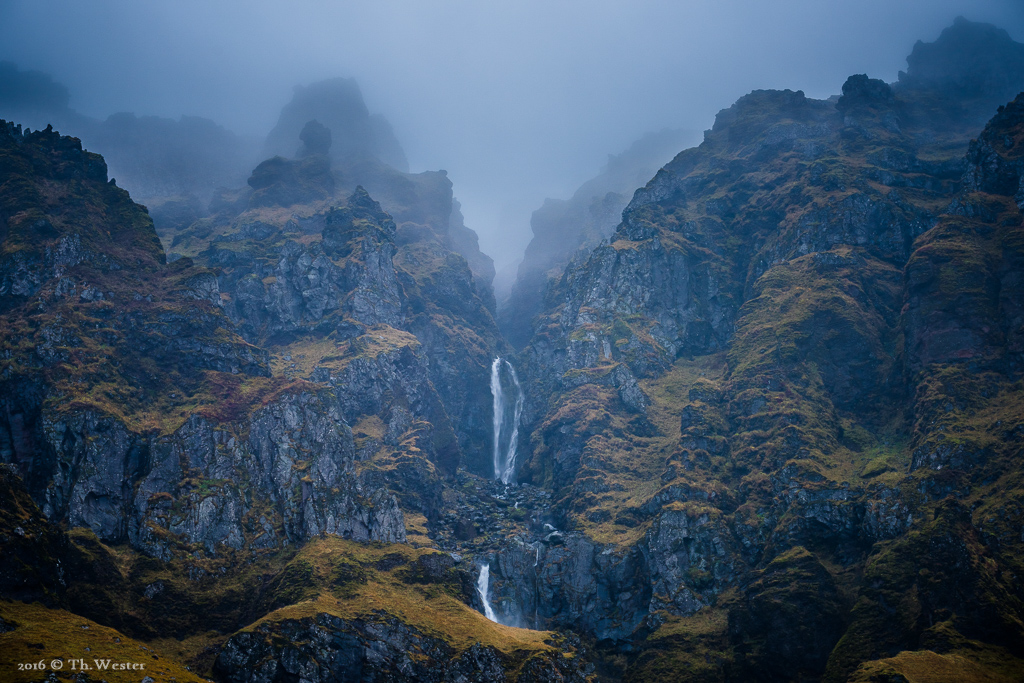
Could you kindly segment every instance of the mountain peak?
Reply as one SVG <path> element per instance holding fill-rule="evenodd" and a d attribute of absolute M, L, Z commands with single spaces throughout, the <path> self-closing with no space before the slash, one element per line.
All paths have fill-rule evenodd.
<path fill-rule="evenodd" d="M 293 99 L 282 108 L 277 125 L 267 136 L 264 150 L 268 155 L 293 156 L 296 152 L 296 143 L 305 125 L 312 119 L 329 129 L 332 135 L 331 156 L 339 161 L 352 157 L 372 157 L 403 172 L 408 170 L 407 159 L 388 122 L 379 115 L 371 115 L 365 103 L 358 83 L 353 78 L 333 78 L 294 88 Z"/>
<path fill-rule="evenodd" d="M 991 98 L 1004 102 L 1012 98 L 1021 88 L 1024 71 L 1024 45 L 1013 40 L 1006 31 L 991 24 L 970 21 L 959 16 L 952 25 L 943 30 L 938 39 L 931 43 L 917 42 L 907 59 L 908 69 L 899 75 L 899 83 L 902 87 L 940 90 L 955 96 Z"/>

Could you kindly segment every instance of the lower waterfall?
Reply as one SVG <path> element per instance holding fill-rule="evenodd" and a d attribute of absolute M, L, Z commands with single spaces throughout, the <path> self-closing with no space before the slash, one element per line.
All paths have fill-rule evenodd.
<path fill-rule="evenodd" d="M 486 618 L 496 623 L 500 623 L 497 618 L 488 598 L 489 588 L 489 564 L 484 564 L 480 566 L 480 571 L 477 582 L 477 591 L 483 604 Z"/>
<path fill-rule="evenodd" d="M 492 361 L 491 374 L 491 389 L 493 401 L 493 452 L 494 478 L 505 484 L 510 483 L 514 478 L 519 434 L 519 425 L 522 413 L 524 398 L 515 370 L 509 361 L 497 357 Z M 513 389 L 515 393 L 515 400 L 510 416 L 505 401 L 506 387 Z M 505 433 L 509 434 L 507 441 L 503 443 Z M 508 378 L 503 384 L 503 375 Z"/>

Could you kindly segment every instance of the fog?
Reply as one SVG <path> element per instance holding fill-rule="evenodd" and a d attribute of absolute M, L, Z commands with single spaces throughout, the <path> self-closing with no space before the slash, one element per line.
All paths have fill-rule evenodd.
<path fill-rule="evenodd" d="M 426 0 L 345 2 L 183 1 L 156 3 L 127 0 L 0 0 L 0 59 L 49 74 L 69 88 L 71 108 L 98 119 L 122 111 L 176 118 L 183 114 L 207 117 L 243 136 L 264 139 L 293 93 L 291 87 L 341 75 L 357 79 L 369 109 L 388 118 L 413 170 L 447 169 L 465 216 L 499 271 L 515 264 L 530 238 L 529 215 L 548 197 L 566 197 L 601 168 L 609 154 L 621 151 L 646 132 L 667 128 L 702 130 L 711 127 L 715 113 L 754 88 L 792 88 L 820 98 L 838 93 L 847 75 L 859 73 L 894 81 L 916 39 L 931 41 L 958 15 L 1004 27 L 1016 41 L 1024 40 L 1024 4 L 1021 0 L 671 1 L 533 0 L 501 3 L 476 0 Z"/>

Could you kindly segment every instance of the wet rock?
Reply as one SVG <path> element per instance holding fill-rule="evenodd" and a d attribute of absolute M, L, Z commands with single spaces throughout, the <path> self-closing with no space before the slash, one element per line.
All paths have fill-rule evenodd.
<path fill-rule="evenodd" d="M 516 680 L 506 675 L 508 665 L 495 649 L 477 643 L 459 653 L 442 640 L 422 633 L 396 619 L 384 616 L 373 620 L 345 620 L 321 613 L 314 618 L 300 621 L 290 620 L 261 625 L 251 632 L 242 632 L 230 638 L 217 657 L 215 670 L 219 676 L 234 683 L 270 682 L 288 677 L 300 677 L 305 680 L 323 682 L 339 680 L 446 682 L 474 681 L 500 683 L 513 680 L 545 682 L 586 680 L 581 664 L 557 652 L 534 658 Z"/>

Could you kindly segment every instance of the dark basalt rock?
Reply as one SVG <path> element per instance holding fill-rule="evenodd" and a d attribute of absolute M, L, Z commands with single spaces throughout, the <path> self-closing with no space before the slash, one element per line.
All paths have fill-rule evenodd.
<path fill-rule="evenodd" d="M 532 240 L 527 247 L 508 300 L 499 310 L 499 323 L 506 338 L 515 348 L 520 349 L 527 344 L 532 333 L 532 319 L 543 311 L 547 297 L 570 262 L 581 259 L 601 242 L 613 233 L 634 191 L 645 184 L 661 165 L 689 143 L 694 136 L 688 131 L 665 130 L 646 135 L 621 154 L 609 157 L 607 164 L 598 175 L 582 185 L 569 200 L 549 199 L 531 215 Z"/>
<path fill-rule="evenodd" d="M 302 141 L 303 145 L 297 156 L 300 158 L 316 154 L 328 155 L 332 142 L 331 132 L 327 127 L 314 119 L 306 123 L 299 135 L 299 139 Z"/>
<path fill-rule="evenodd" d="M 287 207 L 297 204 L 326 199 L 332 195 L 335 187 L 335 180 L 330 168 L 330 163 L 326 156 L 318 154 L 299 160 L 290 160 L 280 157 L 271 158 L 257 166 L 248 180 L 248 184 L 254 191 L 249 200 L 250 207 L 278 206 Z"/>
<path fill-rule="evenodd" d="M 895 97 L 891 87 L 882 80 L 868 78 L 865 74 L 850 76 L 842 87 L 842 95 L 836 103 L 836 107 L 839 112 L 845 114 L 852 109 L 859 107 L 892 107 L 895 103 Z"/>
<path fill-rule="evenodd" d="M 237 634 L 228 641 L 217 658 L 215 671 L 226 680 L 236 683 L 267 683 L 300 675 L 305 680 L 321 682 L 344 680 L 442 683 L 471 680 L 483 683 L 502 683 L 514 681 L 525 683 L 583 682 L 588 679 L 581 662 L 559 653 L 531 658 L 517 677 L 511 678 L 506 673 L 508 666 L 494 649 L 477 644 L 458 654 L 442 640 L 422 633 L 395 619 L 363 620 L 345 620 L 326 614 L 321 614 L 312 619 L 297 621 L 291 620 Z"/>
<path fill-rule="evenodd" d="M 69 555 L 70 548 L 60 529 L 45 518 L 28 494 L 14 466 L 9 464 L 0 464 L 0 500 L 4 501 L 0 509 L 0 551 L 4 560 L 0 565 L 0 593 L 5 599 L 29 602 L 38 601 L 49 606 L 57 606 L 65 603 L 67 585 L 65 564 Z"/>

